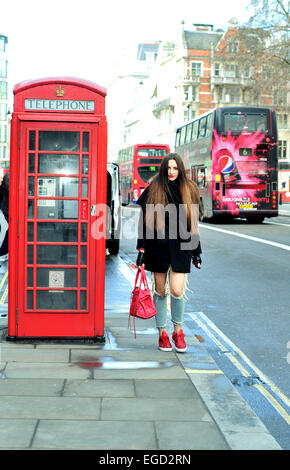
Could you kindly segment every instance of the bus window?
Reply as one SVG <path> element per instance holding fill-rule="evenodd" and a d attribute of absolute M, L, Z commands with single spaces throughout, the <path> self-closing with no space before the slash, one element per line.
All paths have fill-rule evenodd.
<path fill-rule="evenodd" d="M 213 125 L 213 114 L 209 114 L 207 117 L 207 123 L 206 132 L 206 136 L 208 137 L 212 135 Z"/>
<path fill-rule="evenodd" d="M 196 172 L 197 174 L 197 184 L 199 189 L 201 189 L 205 188 L 207 184 L 206 183 L 206 168 L 204 167 L 199 167 Z"/>
<path fill-rule="evenodd" d="M 181 133 L 180 129 L 177 129 L 176 135 L 175 146 L 176 147 L 180 145 L 180 139 Z"/>
<path fill-rule="evenodd" d="M 183 126 L 181 130 L 180 145 L 184 145 L 185 144 L 186 130 L 186 126 Z"/>
<path fill-rule="evenodd" d="M 147 148 L 149 149 L 140 149 L 137 151 L 137 155 L 139 156 L 146 157 L 159 157 L 166 156 L 168 152 L 167 153 L 167 149 L 159 149 L 151 148 L 153 149 Z"/>
<path fill-rule="evenodd" d="M 207 118 L 206 116 L 200 120 L 199 132 L 199 136 L 197 137 L 201 138 L 205 137 L 206 133 L 206 124 Z"/>
<path fill-rule="evenodd" d="M 257 132 L 255 131 L 266 132 L 267 130 L 267 116 L 263 114 L 254 114 L 238 112 L 236 113 L 224 113 L 224 131 L 240 132 L 244 131 L 249 132 Z"/>
<path fill-rule="evenodd" d="M 186 138 L 186 143 L 189 143 L 191 141 L 192 129 L 192 123 L 191 123 L 187 125 Z"/>
<path fill-rule="evenodd" d="M 193 122 L 192 137 L 192 141 L 195 141 L 197 138 L 198 132 L 199 120 L 197 120 Z"/>

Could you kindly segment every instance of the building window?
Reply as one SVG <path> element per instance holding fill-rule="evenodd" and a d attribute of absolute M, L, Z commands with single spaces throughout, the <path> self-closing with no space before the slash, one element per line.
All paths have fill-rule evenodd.
<path fill-rule="evenodd" d="M 0 53 L 5 53 L 6 51 L 6 38 L 2 37 L 0 37 Z"/>
<path fill-rule="evenodd" d="M 2 121 L 6 121 L 7 119 L 7 104 L 5 103 L 1 103 L 0 106 L 0 120 Z"/>
<path fill-rule="evenodd" d="M 274 92 L 273 100 L 275 105 L 282 106 L 287 106 L 287 91 L 283 89 L 275 89 Z"/>
<path fill-rule="evenodd" d="M 151 63 L 155 61 L 155 53 L 152 51 L 145 51 L 145 61 L 147 62 L 151 62 Z"/>
<path fill-rule="evenodd" d="M 225 64 L 225 77 L 232 78 L 234 78 L 238 76 L 238 67 L 236 65 L 232 64 Z"/>
<path fill-rule="evenodd" d="M 6 146 L 0 146 L 0 157 L 1 159 L 5 159 L 6 157 Z"/>
<path fill-rule="evenodd" d="M 7 99 L 7 82 L 3 81 L 0 81 L 0 99 Z"/>
<path fill-rule="evenodd" d="M 286 159 L 287 157 L 287 141 L 283 140 L 279 140 L 278 143 L 278 158 L 281 159 Z"/>
<path fill-rule="evenodd" d="M 7 78 L 7 62 L 6 60 L 0 59 L 0 77 L 5 78 Z"/>
<path fill-rule="evenodd" d="M 262 69 L 262 79 L 265 80 L 271 80 L 273 75 L 273 71 L 271 67 L 269 66 L 263 66 Z"/>
<path fill-rule="evenodd" d="M 201 75 L 201 63 L 199 62 L 191 62 L 191 76 L 194 77 L 200 77 Z"/>
<path fill-rule="evenodd" d="M 253 90 L 252 93 L 252 101 L 253 105 L 259 105 L 260 99 L 260 95 L 258 90 Z"/>
<path fill-rule="evenodd" d="M 240 103 L 240 88 L 231 87 L 227 87 L 224 91 L 224 101 L 227 103 L 233 103 L 237 104 Z"/>
<path fill-rule="evenodd" d="M 286 114 L 277 114 L 277 120 L 278 128 L 281 129 L 287 129 L 288 123 L 288 115 Z"/>
<path fill-rule="evenodd" d="M 1 124 L 0 127 L 0 142 L 5 143 L 6 143 L 7 139 L 7 125 L 5 124 Z"/>
<path fill-rule="evenodd" d="M 186 86 L 184 86 L 184 101 L 195 101 L 196 97 L 196 90 L 194 86 L 188 85 Z"/>
<path fill-rule="evenodd" d="M 227 46 L 228 44 L 228 53 L 233 54 L 239 53 L 238 52 L 239 46 L 239 42 L 236 40 L 229 40 Z"/>
<path fill-rule="evenodd" d="M 195 115 L 195 110 L 192 109 L 190 105 L 186 105 L 188 106 L 184 107 L 184 122 L 190 121 L 190 120 L 194 119 Z"/>
<path fill-rule="evenodd" d="M 214 66 L 214 76 L 218 76 L 216 77 L 220 76 L 220 64 L 218 63 L 217 62 Z"/>

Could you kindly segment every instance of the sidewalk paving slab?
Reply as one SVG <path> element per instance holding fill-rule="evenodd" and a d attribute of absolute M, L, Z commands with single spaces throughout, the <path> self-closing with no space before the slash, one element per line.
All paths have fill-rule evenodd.
<path fill-rule="evenodd" d="M 0 397 L 0 449 L 48 449 L 165 450 L 212 450 L 281 449 L 279 445 L 196 338 L 187 336 L 188 348 L 186 354 L 179 354 L 174 350 L 166 354 L 157 349 L 157 337 L 154 320 L 136 322 L 136 340 L 133 328 L 128 331 L 128 304 L 134 276 L 121 257 L 109 257 L 107 261 L 106 293 L 105 330 L 106 342 L 102 344 L 48 343 L 37 341 L 33 344 L 7 343 L 3 334 L 0 344 Z"/>

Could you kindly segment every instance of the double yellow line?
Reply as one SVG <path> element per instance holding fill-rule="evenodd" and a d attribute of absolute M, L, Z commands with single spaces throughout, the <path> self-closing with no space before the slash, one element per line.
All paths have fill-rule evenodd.
<path fill-rule="evenodd" d="M 256 367 L 249 358 L 216 327 L 216 325 L 201 312 L 197 312 L 188 314 L 205 332 L 214 342 L 222 352 L 226 353 L 226 356 L 245 378 L 251 377 L 252 375 L 236 356 L 242 359 L 255 373 L 261 380 L 262 383 L 268 386 L 268 390 L 263 384 L 252 384 L 268 401 L 276 410 L 286 422 L 289 426 L 290 422 L 290 415 L 283 406 L 279 403 L 278 399 L 289 408 L 290 404 L 290 400 L 279 390 L 279 388 L 266 377 L 261 370 Z M 218 339 L 219 336 L 230 348 L 232 352 Z M 207 327 L 209 326 L 216 334 L 211 333 L 213 332 Z"/>

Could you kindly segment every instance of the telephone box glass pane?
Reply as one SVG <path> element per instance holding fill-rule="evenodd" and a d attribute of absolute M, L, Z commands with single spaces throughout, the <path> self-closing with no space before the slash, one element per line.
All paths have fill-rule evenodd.
<path fill-rule="evenodd" d="M 28 219 L 33 219 L 34 217 L 34 200 L 28 200 Z"/>
<path fill-rule="evenodd" d="M 35 150 L 35 131 L 30 131 L 29 134 L 29 150 Z"/>
<path fill-rule="evenodd" d="M 55 178 L 38 178 L 38 196 L 43 197 L 78 197 L 78 184 L 79 178 L 59 177 Z"/>
<path fill-rule="evenodd" d="M 87 178 L 83 178 L 82 181 L 82 197 L 88 197 L 88 180 Z"/>
<path fill-rule="evenodd" d="M 37 287 L 59 288 L 72 287 L 77 287 L 77 268 L 58 268 L 50 267 L 48 268 L 37 268 L 37 278 L 36 282 Z"/>
<path fill-rule="evenodd" d="M 64 151 L 75 152 L 79 151 L 80 136 L 79 132 L 59 131 L 39 131 L 39 150 L 48 151 Z"/>
<path fill-rule="evenodd" d="M 36 259 L 37 264 L 58 265 L 77 265 L 77 246 L 57 245 L 50 245 L 49 247 L 46 245 L 38 245 L 37 248 L 37 261 Z"/>
<path fill-rule="evenodd" d="M 78 201 L 70 200 L 47 200 L 43 199 L 37 201 L 37 219 L 78 219 Z"/>
<path fill-rule="evenodd" d="M 30 196 L 34 196 L 34 176 L 30 176 L 28 179 L 28 195 Z"/>
<path fill-rule="evenodd" d="M 87 263 L 87 247 L 85 246 L 81 246 L 81 265 L 86 265 Z"/>
<path fill-rule="evenodd" d="M 33 309 L 33 291 L 29 291 L 31 290 L 27 291 L 27 309 Z"/>
<path fill-rule="evenodd" d="M 27 268 L 27 287 L 33 287 L 33 268 Z"/>
<path fill-rule="evenodd" d="M 42 291 L 36 291 L 36 309 L 53 310 L 77 310 L 77 291 L 60 291 L 54 290 L 53 292 L 44 290 Z"/>
<path fill-rule="evenodd" d="M 37 241 L 44 242 L 44 241 L 51 242 L 78 242 L 78 223 L 64 223 L 42 222 L 38 222 L 37 225 Z"/>
<path fill-rule="evenodd" d="M 87 286 L 86 275 L 86 268 L 82 268 L 81 271 L 81 282 L 80 286 L 82 287 L 86 287 Z"/>
<path fill-rule="evenodd" d="M 33 245 L 28 245 L 27 248 L 27 264 L 33 264 Z"/>
<path fill-rule="evenodd" d="M 86 291 L 80 291 L 80 308 L 81 310 L 85 310 L 86 308 Z"/>
<path fill-rule="evenodd" d="M 84 155 L 83 154 L 82 161 L 82 174 L 88 174 L 88 156 Z"/>
<path fill-rule="evenodd" d="M 84 132 L 83 135 L 83 152 L 88 152 L 89 150 L 89 134 L 88 132 Z"/>
<path fill-rule="evenodd" d="M 34 173 L 35 171 L 35 158 L 34 154 L 29 154 L 29 168 L 28 172 L 30 173 Z"/>
<path fill-rule="evenodd" d="M 33 222 L 29 222 L 28 224 L 28 228 L 27 239 L 29 241 L 34 241 L 34 224 Z"/>
<path fill-rule="evenodd" d="M 79 155 L 69 155 L 61 154 L 57 155 L 53 154 L 38 154 L 38 173 L 55 174 L 79 174 Z"/>
<path fill-rule="evenodd" d="M 81 226 L 81 242 L 87 242 L 87 225 L 86 223 L 82 223 Z"/>

